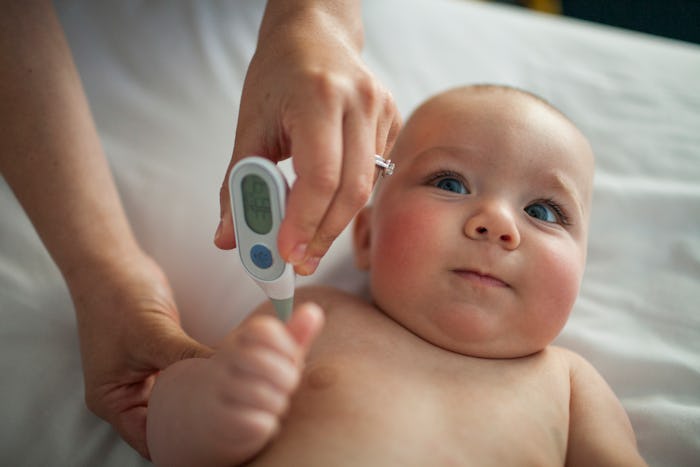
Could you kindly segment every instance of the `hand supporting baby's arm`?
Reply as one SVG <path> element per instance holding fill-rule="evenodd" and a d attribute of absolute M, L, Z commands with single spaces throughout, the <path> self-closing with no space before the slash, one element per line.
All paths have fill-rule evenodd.
<path fill-rule="evenodd" d="M 634 432 L 626 412 L 612 390 L 592 365 L 576 354 L 570 353 L 572 359 L 571 382 L 570 423 L 566 463 L 567 467 L 600 465 L 601 466 L 639 467 L 647 465 L 638 451 Z"/>
<path fill-rule="evenodd" d="M 305 355 L 322 326 L 323 318 L 321 310 L 315 305 L 305 304 L 298 307 L 286 325 L 271 315 L 255 315 L 244 322 L 226 338 L 222 345 L 211 359 L 192 359 L 179 361 L 160 374 L 149 402 L 147 436 L 150 453 L 155 464 L 172 466 L 207 465 L 234 465 L 249 459 L 262 449 L 275 433 L 301 376 Z"/>

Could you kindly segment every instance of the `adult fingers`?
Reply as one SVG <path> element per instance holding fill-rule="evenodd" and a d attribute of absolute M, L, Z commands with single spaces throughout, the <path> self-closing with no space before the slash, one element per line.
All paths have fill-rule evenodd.
<path fill-rule="evenodd" d="M 401 119 L 392 96 L 387 90 L 369 80 L 357 93 L 356 105 L 343 118 L 343 164 L 340 184 L 307 251 L 307 258 L 312 258 L 309 262 L 297 268 L 298 272 L 305 274 L 312 273 L 321 257 L 325 255 L 332 243 L 351 221 L 355 215 L 368 201 L 379 171 L 375 169 L 373 158 L 374 154 L 386 154 L 392 149 L 401 125 Z"/>
<path fill-rule="evenodd" d="M 342 115 L 337 109 L 329 118 L 326 113 L 316 113 L 299 116 L 289 132 L 293 157 L 293 163 L 297 178 L 289 194 L 286 209 L 286 214 L 278 235 L 278 246 L 281 256 L 289 262 L 297 266 L 309 261 L 317 263 L 320 258 L 309 257 L 308 248 L 339 186 L 342 167 Z"/>
<path fill-rule="evenodd" d="M 376 116 L 367 116 L 361 111 L 356 111 L 346 114 L 343 123 L 343 157 L 341 179 L 333 198 L 308 248 L 308 258 L 320 258 L 324 256 L 333 242 L 351 221 L 355 215 L 366 203 L 370 197 L 374 181 L 375 167 L 374 160 L 375 148 Z M 299 267 L 299 272 L 307 274 L 313 273 L 318 261 L 312 261 Z"/>
<path fill-rule="evenodd" d="M 376 146 L 377 154 L 384 155 L 388 155 L 391 151 L 398 136 L 402 124 L 402 120 L 390 91 L 386 91 L 382 113 L 377 125 L 376 142 Z"/>

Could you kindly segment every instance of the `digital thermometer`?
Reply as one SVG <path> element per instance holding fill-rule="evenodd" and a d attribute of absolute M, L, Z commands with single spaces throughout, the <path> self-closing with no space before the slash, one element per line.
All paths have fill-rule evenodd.
<path fill-rule="evenodd" d="M 291 314 L 293 306 L 295 279 L 293 268 L 280 257 L 277 247 L 277 238 L 280 225 L 284 217 L 288 186 L 284 176 L 274 163 L 263 157 L 251 156 L 240 160 L 232 169 L 229 179 L 229 188 L 236 242 L 242 264 L 247 272 L 271 300 L 280 319 L 286 321 Z"/>

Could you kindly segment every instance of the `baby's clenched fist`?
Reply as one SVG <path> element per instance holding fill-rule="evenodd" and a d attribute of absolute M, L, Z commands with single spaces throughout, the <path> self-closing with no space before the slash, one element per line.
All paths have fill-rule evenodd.
<path fill-rule="evenodd" d="M 191 459 L 208 459 L 207 465 L 230 465 L 245 461 L 261 450 L 274 435 L 291 397 L 301 378 L 304 359 L 315 337 L 322 327 L 323 315 L 319 307 L 310 303 L 298 306 L 287 324 L 270 315 L 255 315 L 245 321 L 227 336 L 211 359 L 193 359 L 180 361 L 162 372 L 153 391 L 148 412 L 148 444 L 153 461 L 158 465 L 190 465 Z"/>

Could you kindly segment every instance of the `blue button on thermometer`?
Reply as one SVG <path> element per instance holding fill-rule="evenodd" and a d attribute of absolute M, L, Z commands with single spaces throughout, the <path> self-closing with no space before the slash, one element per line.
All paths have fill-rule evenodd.
<path fill-rule="evenodd" d="M 288 187 L 286 180 L 277 166 L 267 159 L 255 155 L 241 160 L 232 168 L 229 179 L 229 186 L 236 243 L 242 264 L 247 272 L 271 300 L 280 319 L 287 320 L 292 313 L 295 281 L 293 267 L 281 259 L 277 247 L 277 238 L 280 225 L 284 217 L 286 198 Z"/>

